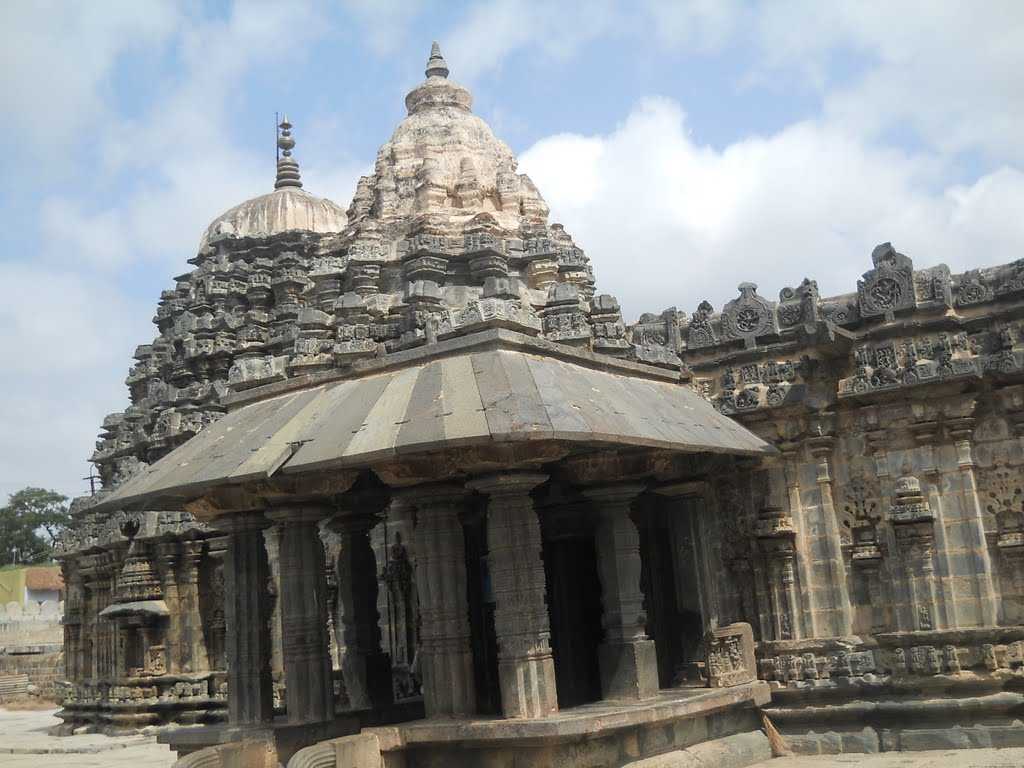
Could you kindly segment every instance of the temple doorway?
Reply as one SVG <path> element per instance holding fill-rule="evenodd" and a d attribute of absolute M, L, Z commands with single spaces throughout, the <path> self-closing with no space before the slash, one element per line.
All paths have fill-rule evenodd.
<path fill-rule="evenodd" d="M 600 700 L 601 694 L 598 661 L 598 646 L 602 639 L 601 612 L 601 594 L 593 535 L 576 535 L 545 541 L 543 553 L 545 564 L 547 596 L 559 707 L 563 709 Z"/>
<path fill-rule="evenodd" d="M 497 646 L 494 619 L 495 602 L 492 590 L 488 559 L 486 514 L 480 510 L 465 520 L 464 531 L 467 589 L 473 657 L 474 679 L 477 703 L 477 713 L 484 715 L 499 715 L 502 711 L 498 669 Z"/>
<path fill-rule="evenodd" d="M 644 594 L 648 636 L 656 642 L 658 665 L 659 687 L 666 688 L 701 677 L 696 666 L 702 662 L 703 623 L 700 605 L 699 585 L 696 578 L 696 559 L 689 514 L 658 499 L 651 499 L 639 505 L 636 520 L 639 529 L 642 559 L 641 583 Z"/>

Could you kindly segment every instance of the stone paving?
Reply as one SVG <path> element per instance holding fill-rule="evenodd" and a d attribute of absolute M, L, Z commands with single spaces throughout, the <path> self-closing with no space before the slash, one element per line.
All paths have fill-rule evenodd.
<path fill-rule="evenodd" d="M 56 737 L 48 734 L 48 729 L 61 722 L 54 715 L 56 709 L 29 711 L 11 711 L 0 708 L 0 765 L 4 768 L 81 768 L 129 766 L 133 768 L 168 768 L 174 763 L 174 755 L 166 745 L 157 744 L 154 737 L 146 736 L 111 737 L 94 734 L 87 734 L 65 737 Z"/>
<path fill-rule="evenodd" d="M 974 749 L 909 752 L 895 752 L 872 754 L 852 754 L 805 756 L 779 758 L 759 764 L 752 768 L 1017 768 L 1024 765 L 1024 748 L 1008 748 L 1004 749 Z"/>
<path fill-rule="evenodd" d="M 170 768 L 175 757 L 168 747 L 156 743 L 155 738 L 147 736 L 109 737 L 95 734 L 64 737 L 49 736 L 47 730 L 60 722 L 54 715 L 56 710 L 10 711 L 0 708 L 0 765 L 4 768 L 127 768 Z M 1017 768 L 1024 765 L 1024 748 L 1004 749 L 946 750 L 907 753 L 852 754 L 779 758 L 759 764 L 752 768 Z"/>

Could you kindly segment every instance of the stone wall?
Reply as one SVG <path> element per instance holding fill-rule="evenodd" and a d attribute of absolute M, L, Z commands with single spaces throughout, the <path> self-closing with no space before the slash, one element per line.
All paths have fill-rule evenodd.
<path fill-rule="evenodd" d="M 0 676 L 20 674 L 27 674 L 30 685 L 35 686 L 35 694 L 50 700 L 57 700 L 61 697 L 60 684 L 64 677 L 62 650 L 41 653 L 9 655 L 0 653 Z"/>
<path fill-rule="evenodd" d="M 750 621 L 758 641 L 759 675 L 774 685 L 781 719 L 800 734 L 823 724 L 813 716 L 815 701 L 843 705 L 860 697 L 876 702 L 888 696 L 902 697 L 904 719 L 924 717 L 908 701 L 940 686 L 953 699 L 981 690 L 994 694 L 1014 686 L 1024 672 L 1024 411 L 1024 261 L 952 275 L 945 266 L 915 269 L 911 259 L 883 243 L 854 293 L 824 299 L 812 280 L 781 291 L 778 302 L 763 298 L 749 282 L 718 313 L 705 301 L 690 318 L 674 310 L 644 317 L 630 329 L 632 342 L 674 346 L 692 372 L 693 386 L 718 407 L 779 448 L 777 457 L 755 463 L 725 462 L 709 473 L 704 495 L 709 513 L 702 526 L 711 561 L 721 576 L 710 585 L 709 605 L 720 622 Z M 936 719 L 935 734 L 981 716 L 1002 722 L 993 702 L 985 698 L 969 718 L 950 709 Z"/>
<path fill-rule="evenodd" d="M 0 606 L 0 651 L 15 652 L 20 648 L 27 646 L 60 646 L 63 642 L 63 629 L 61 625 L 64 606 L 63 602 L 45 601 L 41 604 L 32 602 L 23 605 L 13 602 Z"/>

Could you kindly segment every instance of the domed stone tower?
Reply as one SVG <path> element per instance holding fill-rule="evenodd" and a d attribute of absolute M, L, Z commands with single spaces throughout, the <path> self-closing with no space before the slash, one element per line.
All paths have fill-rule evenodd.
<path fill-rule="evenodd" d="M 548 207 L 530 179 L 519 172 L 512 152 L 471 109 L 471 93 L 448 78 L 449 70 L 435 42 L 426 67 L 426 79 L 405 96 L 408 113 L 378 153 L 373 174 L 360 179 L 348 211 L 302 189 L 289 120 L 282 121 L 278 144 L 281 151 L 274 191 L 247 201 L 216 217 L 203 234 L 191 271 L 176 278 L 175 288 L 162 292 L 154 320 L 159 332 L 153 343 L 138 347 L 127 379 L 132 405 L 106 418 L 92 458 L 103 480 L 102 492 L 74 504 L 75 522 L 65 539 L 62 557 L 69 589 L 67 645 L 75 705 L 62 715 L 72 724 L 111 704 L 107 687 L 127 674 L 116 643 L 130 641 L 133 672 L 148 678 L 142 699 L 168 696 L 161 686 L 179 674 L 193 675 L 173 717 L 182 723 L 216 720 L 224 701 L 225 636 L 223 539 L 187 511 L 124 511 L 115 493 L 145 479 L 154 464 L 225 415 L 229 404 L 269 385 L 302 387 L 325 377 L 354 374 L 396 353 L 434 354 L 431 347 L 482 331 L 512 331 L 515 338 L 556 342 L 582 351 L 637 359 L 612 296 L 596 296 L 589 260 L 560 225 L 548 223 Z M 128 611 L 117 588 L 129 544 L 132 564 L 152 561 L 144 618 Z M 141 704 L 114 718 L 113 727 L 159 724 L 168 716 Z M 280 637 L 275 637 L 275 671 L 280 664 Z M 679 367 L 678 358 L 653 362 Z M 124 694 L 136 698 L 132 682 Z"/>
<path fill-rule="evenodd" d="M 291 134 L 292 125 L 286 115 L 279 126 L 278 148 L 282 151 L 277 164 L 277 174 L 273 192 L 250 199 L 230 209 L 215 219 L 205 231 L 200 244 L 200 251 L 215 237 L 226 235 L 241 237 L 265 237 L 292 230 L 319 233 L 341 232 L 346 226 L 345 210 L 330 200 L 313 195 L 303 189 L 298 164 L 291 154 L 296 142 Z"/>
<path fill-rule="evenodd" d="M 152 344 L 139 347 L 127 381 L 133 404 L 124 412 L 108 416 L 93 457 L 107 489 L 189 438 L 224 412 L 218 401 L 230 388 L 243 389 L 462 334 L 488 312 L 498 312 L 508 326 L 555 341 L 622 356 L 632 354 L 614 298 L 593 296 L 593 275 L 587 257 L 560 225 L 547 223 L 548 207 L 528 176 L 518 173 L 513 153 L 472 110 L 472 94 L 448 78 L 449 69 L 435 42 L 425 69 L 426 79 L 405 96 L 408 113 L 378 153 L 373 175 L 360 178 L 348 211 L 303 189 L 289 119 L 280 123 L 280 157 L 273 191 L 243 202 L 214 219 L 203 234 L 192 272 L 177 277 L 175 289 L 163 291 L 154 321 L 160 332 Z"/>

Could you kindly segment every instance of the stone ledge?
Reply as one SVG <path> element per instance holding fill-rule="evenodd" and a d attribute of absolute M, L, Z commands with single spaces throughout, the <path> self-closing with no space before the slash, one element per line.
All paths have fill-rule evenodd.
<path fill-rule="evenodd" d="M 622 768 L 706 768 L 711 765 L 717 768 L 743 768 L 772 759 L 772 752 L 767 736 L 759 731 L 749 733 L 737 734 L 700 743 L 687 748 L 628 763 Z"/>
<path fill-rule="evenodd" d="M 550 717 L 533 720 L 478 719 L 474 720 L 439 719 L 363 730 L 378 736 L 383 753 L 409 747 L 459 742 L 464 746 L 489 746 L 504 742 L 522 745 L 586 737 L 632 727 L 650 725 L 692 717 L 701 717 L 733 707 L 758 707 L 768 703 L 771 696 L 769 686 L 763 680 L 748 684 L 715 690 L 701 689 L 663 691 L 654 699 L 633 704 L 599 702 L 562 711 Z"/>
<path fill-rule="evenodd" d="M 141 736 L 139 737 L 125 737 L 124 741 L 76 746 L 6 747 L 0 746 L 0 754 L 20 755 L 41 754 L 94 754 L 122 749 L 143 744 L 156 743 L 156 739 L 152 737 Z"/>

